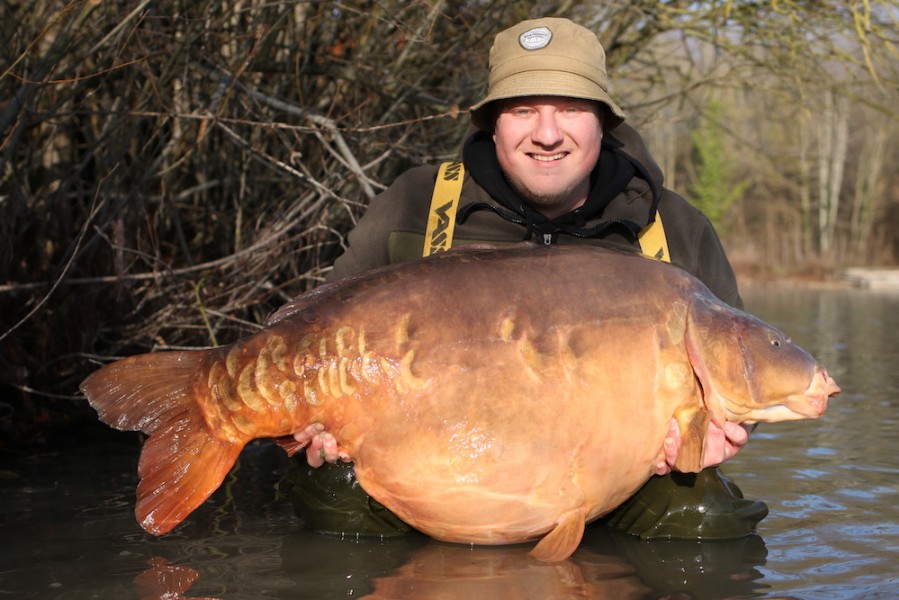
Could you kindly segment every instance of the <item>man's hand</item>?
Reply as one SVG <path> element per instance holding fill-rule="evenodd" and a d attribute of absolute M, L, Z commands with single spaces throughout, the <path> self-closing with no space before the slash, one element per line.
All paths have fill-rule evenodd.
<path fill-rule="evenodd" d="M 724 427 L 719 427 L 713 423 L 709 424 L 703 444 L 703 468 L 716 466 L 725 462 L 737 454 L 748 441 L 750 433 L 754 428 L 754 426 L 725 422 Z M 681 441 L 676 419 L 672 419 L 664 444 L 665 460 L 658 463 L 655 469 L 655 474 L 664 475 L 670 472 L 676 460 Z"/>
<path fill-rule="evenodd" d="M 753 426 L 745 426 L 725 421 L 723 429 L 710 422 L 704 441 L 703 468 L 720 465 L 736 455 L 748 441 Z M 348 463 L 351 459 L 347 453 L 339 449 L 336 439 L 326 431 L 322 424 L 315 423 L 292 435 L 300 447 L 306 447 L 307 464 L 316 469 L 326 462 L 335 463 L 340 460 Z M 677 421 L 672 418 L 669 430 L 664 442 L 665 460 L 658 463 L 654 471 L 658 475 L 664 475 L 670 472 L 676 460 L 681 441 Z"/>
<path fill-rule="evenodd" d="M 329 433 L 325 431 L 325 426 L 319 423 L 315 423 L 292 435 L 300 447 L 306 446 L 307 463 L 314 468 L 320 467 L 324 462 L 335 463 L 340 460 L 348 463 L 351 459 L 347 453 L 339 449 L 336 439 Z"/>

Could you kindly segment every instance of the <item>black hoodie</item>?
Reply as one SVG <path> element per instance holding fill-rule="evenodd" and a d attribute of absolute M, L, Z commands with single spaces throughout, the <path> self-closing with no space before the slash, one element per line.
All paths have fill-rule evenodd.
<path fill-rule="evenodd" d="M 461 207 L 458 222 L 463 223 L 472 211 L 482 209 L 493 210 L 506 219 L 526 226 L 525 236 L 547 244 L 557 243 L 560 235 L 588 238 L 600 238 L 609 227 L 621 227 L 634 239 L 642 228 L 639 224 L 629 220 L 613 221 L 603 218 L 604 210 L 615 197 L 624 192 L 628 184 L 638 173 L 640 165 L 629 158 L 624 152 L 620 152 L 621 144 L 613 138 L 607 137 L 602 143 L 602 149 L 596 166 L 592 172 L 590 189 L 584 205 L 566 214 L 553 219 L 547 218 L 522 200 L 511 187 L 501 170 L 492 136 L 480 130 L 466 141 L 463 152 L 463 162 L 469 175 L 493 198 L 509 211 L 503 211 L 489 203 L 469 203 Z M 651 213 L 655 213 L 658 195 L 654 190 L 653 195 L 656 200 L 649 209 Z M 640 177 L 652 183 L 646 175 L 641 172 Z M 587 222 L 600 222 L 588 227 Z"/>

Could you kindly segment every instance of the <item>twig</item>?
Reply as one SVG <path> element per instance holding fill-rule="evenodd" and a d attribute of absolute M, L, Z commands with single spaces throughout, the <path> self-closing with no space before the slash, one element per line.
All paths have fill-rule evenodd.
<path fill-rule="evenodd" d="M 302 221 L 310 214 L 319 208 L 324 201 L 323 196 L 285 226 L 271 235 L 260 240 L 250 246 L 224 257 L 203 263 L 177 269 L 166 270 L 169 276 L 174 277 L 221 267 L 252 254 L 272 244 L 289 231 L 292 223 Z M 71 258 L 63 274 L 52 283 L 53 287 L 48 294 L 52 293 L 61 284 L 76 285 L 106 283 L 114 283 L 122 281 L 138 281 L 159 279 L 160 273 L 156 271 L 145 273 L 127 274 L 82 278 L 68 278 L 63 281 L 62 277 L 68 269 L 71 263 Z M 30 282 L 26 283 L 8 284 L 0 285 L 0 293 L 32 290 L 47 286 L 51 282 Z M 35 307 L 28 315 L 29 316 L 39 307 Z M 11 328 L 0 340 L 13 330 Z M 95 215 L 96 211 L 93 211 L 89 219 Z M 45 297 L 40 304 L 46 302 Z M 14 327 L 20 326 L 21 322 Z"/>
<path fill-rule="evenodd" d="M 312 112 L 281 100 L 274 98 L 252 89 L 233 79 L 227 74 L 216 68 L 209 68 L 200 64 L 194 63 L 197 68 L 206 74 L 228 82 L 253 98 L 273 108 L 292 114 L 300 116 L 328 130 L 334 137 L 335 143 L 351 171 L 356 176 L 366 195 L 370 198 L 374 197 L 376 194 L 362 168 L 340 132 L 334 120 Z"/>
<path fill-rule="evenodd" d="M 194 287 L 194 293 L 197 306 L 205 328 L 208 333 L 212 345 L 216 347 L 219 345 L 214 331 L 208 317 L 207 310 L 200 294 L 200 289 L 206 276 L 204 275 L 199 278 Z"/>
<path fill-rule="evenodd" d="M 66 400 L 74 400 L 83 401 L 84 397 L 77 395 L 57 394 L 38 390 L 26 385 L 12 383 L 12 387 L 29 394 L 41 396 L 50 398 Z"/>
<path fill-rule="evenodd" d="M 2 341 L 26 322 L 44 306 L 65 278 L 66 273 L 68 272 L 79 252 L 80 248 L 89 226 L 105 202 L 105 200 L 97 202 L 102 188 L 102 182 L 97 187 L 97 191 L 94 196 L 92 202 L 91 209 L 80 231 L 70 255 L 62 271 L 53 283 L 50 289 L 34 306 L 29 312 L 16 323 L 0 335 L 0 341 Z M 117 167 L 113 167 L 109 174 L 104 177 L 104 180 L 111 176 Z"/>
<path fill-rule="evenodd" d="M 151 0 L 144 0 L 127 15 L 106 35 L 89 50 L 86 54 L 89 56 L 96 54 L 100 48 L 110 39 L 114 36 L 140 12 L 149 4 Z"/>

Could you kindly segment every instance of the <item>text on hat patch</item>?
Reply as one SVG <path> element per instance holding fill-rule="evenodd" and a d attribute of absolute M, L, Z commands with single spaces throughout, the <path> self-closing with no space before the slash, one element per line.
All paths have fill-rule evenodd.
<path fill-rule="evenodd" d="M 545 48 L 551 40 L 552 36 L 552 32 L 546 26 L 540 26 L 528 30 L 522 33 L 519 37 L 519 42 L 522 48 L 526 50 L 535 50 Z"/>

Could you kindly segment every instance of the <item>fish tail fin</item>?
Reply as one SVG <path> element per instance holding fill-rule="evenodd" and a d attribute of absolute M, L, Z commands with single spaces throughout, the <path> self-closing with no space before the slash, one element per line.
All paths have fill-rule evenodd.
<path fill-rule="evenodd" d="M 145 443 L 138 466 L 139 480 L 135 513 L 143 528 L 154 535 L 160 535 L 168 532 L 180 523 L 218 488 L 236 461 L 244 445 L 215 438 L 207 429 L 195 430 L 187 419 L 182 419 L 159 431 Z"/>
<path fill-rule="evenodd" d="M 556 527 L 543 538 L 538 543 L 528 554 L 543 562 L 557 562 L 567 559 L 577 548 L 583 536 L 586 524 L 584 507 L 580 507 L 563 515 Z"/>
<path fill-rule="evenodd" d="M 103 422 L 118 429 L 140 431 L 150 436 L 144 445 L 138 467 L 140 482 L 137 489 L 136 516 L 143 528 L 154 535 L 167 533 L 182 521 L 217 489 L 235 462 L 246 442 L 221 439 L 213 434 L 205 420 L 196 396 L 196 383 L 207 351 L 157 353 L 134 356 L 108 365 L 90 375 L 81 385 L 81 389 Z"/>

